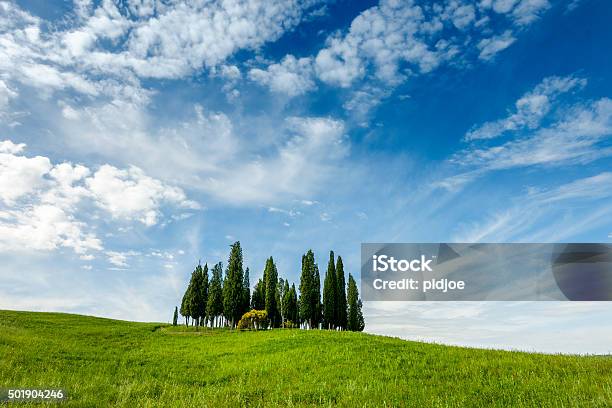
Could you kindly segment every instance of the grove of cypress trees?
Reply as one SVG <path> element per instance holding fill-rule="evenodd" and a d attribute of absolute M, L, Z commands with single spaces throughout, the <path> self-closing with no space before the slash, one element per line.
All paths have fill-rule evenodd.
<path fill-rule="evenodd" d="M 234 328 L 243 314 L 251 309 L 266 310 L 271 329 L 282 326 L 287 321 L 291 321 L 292 326 L 302 324 L 311 329 L 323 327 L 330 329 L 346 329 L 354 331 L 362 331 L 365 325 L 362 309 L 362 304 L 354 278 L 349 274 L 348 285 L 345 284 L 342 258 L 330 251 L 322 294 L 319 269 L 312 249 L 302 256 L 302 267 L 299 286 L 299 297 L 295 284 L 289 285 L 289 281 L 278 277 L 278 271 L 272 256 L 266 260 L 263 276 L 254 287 L 251 295 L 249 267 L 243 270 L 243 256 L 240 242 L 235 242 L 231 247 L 224 280 L 223 266 L 221 262 L 214 265 L 210 281 L 208 274 L 208 265 L 198 264 L 191 276 L 179 307 L 175 307 L 173 317 L 173 325 L 177 325 L 179 312 L 184 316 L 186 325 L 206 325 L 208 321 L 212 327 L 217 327 L 224 322 Z"/>
<path fill-rule="evenodd" d="M 241 312 L 243 299 L 242 293 L 243 283 L 243 256 L 239 241 L 236 241 L 231 247 L 228 263 L 226 271 L 226 276 L 223 287 L 223 313 L 230 324 L 233 329 L 241 316 Z"/>
<path fill-rule="evenodd" d="M 323 296 L 323 320 L 324 324 L 327 329 L 334 329 L 337 325 L 337 297 L 338 299 L 337 293 L 338 285 L 336 277 L 334 253 L 330 250 L 330 257 L 326 274 L 324 281 Z"/>
<path fill-rule="evenodd" d="M 342 257 L 338 256 L 337 259 L 336 270 L 335 268 L 337 283 L 337 297 L 336 306 L 337 308 L 336 325 L 343 330 L 346 330 L 347 326 L 347 300 L 345 279 L 344 274 Z"/>

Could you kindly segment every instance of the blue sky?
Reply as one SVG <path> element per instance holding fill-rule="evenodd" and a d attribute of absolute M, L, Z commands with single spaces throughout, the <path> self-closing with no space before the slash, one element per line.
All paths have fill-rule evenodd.
<path fill-rule="evenodd" d="M 360 242 L 610 242 L 612 238 L 612 103 L 611 6 L 605 1 L 504 0 L 417 2 L 230 1 L 188 2 L 146 0 L 41 2 L 32 0 L 0 3 L 0 308 L 63 311 L 137 320 L 168 321 L 195 263 L 225 261 L 231 242 L 241 240 L 253 283 L 261 276 L 266 256 L 274 255 L 281 275 L 298 282 L 301 254 L 312 247 L 322 267 L 330 249 L 343 256 L 347 271 L 358 276 Z M 601 326 L 612 314 L 606 303 L 391 303 L 365 304 L 367 331 L 454 344 L 569 352 L 609 352 L 612 330 Z"/>

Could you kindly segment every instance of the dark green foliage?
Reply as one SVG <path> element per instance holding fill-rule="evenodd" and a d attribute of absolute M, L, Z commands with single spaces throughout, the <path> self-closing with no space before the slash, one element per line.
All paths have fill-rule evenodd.
<path fill-rule="evenodd" d="M 206 294 L 204 286 L 203 269 L 199 263 L 192 274 L 192 277 L 190 282 L 189 299 L 189 313 L 195 325 L 200 325 L 205 316 L 206 306 L 205 300 Z"/>
<path fill-rule="evenodd" d="M 353 331 L 362 331 L 364 326 L 363 319 L 361 312 L 361 303 L 359 297 L 357 286 L 355 281 L 351 274 L 349 274 L 348 283 L 347 299 L 348 301 L 348 322 L 347 329 Z"/>
<path fill-rule="evenodd" d="M 174 313 L 173 316 L 173 326 L 177 326 L 178 322 L 178 307 L 175 307 Z"/>
<path fill-rule="evenodd" d="M 259 279 L 253 290 L 253 293 L 251 301 L 251 309 L 260 310 L 265 310 L 265 286 L 263 280 Z"/>
<path fill-rule="evenodd" d="M 297 293 L 295 288 L 295 284 L 292 284 L 291 288 L 289 291 L 289 297 L 288 301 L 286 319 L 291 321 L 296 324 L 300 323 L 298 308 L 298 300 Z"/>
<path fill-rule="evenodd" d="M 271 257 L 266 261 L 266 265 L 264 270 L 265 298 L 265 309 L 272 328 L 279 327 L 281 322 L 279 316 L 277 295 L 278 273 L 272 257 Z"/>
<path fill-rule="evenodd" d="M 279 281 L 279 285 L 280 287 L 280 282 L 284 282 L 281 293 L 281 316 L 284 325 L 285 320 L 290 320 L 288 317 L 288 309 L 290 300 L 290 296 L 291 296 L 289 287 L 288 280 L 283 281 L 281 278 Z"/>
<path fill-rule="evenodd" d="M 242 313 L 244 314 L 250 310 L 251 297 L 250 290 L 250 285 L 249 268 L 247 267 L 244 274 L 242 289 Z"/>
<path fill-rule="evenodd" d="M 204 325 L 206 324 L 206 318 L 207 320 L 206 312 L 208 299 L 209 283 L 208 267 L 206 263 L 201 271 L 200 290 L 201 294 L 200 295 L 201 302 L 200 309 L 201 324 Z"/>
<path fill-rule="evenodd" d="M 332 329 L 337 326 L 337 293 L 338 285 L 336 277 L 334 253 L 330 250 L 330 257 L 324 282 L 323 297 L 323 323 L 325 328 Z"/>
<path fill-rule="evenodd" d="M 185 324 L 188 325 L 189 321 L 189 303 L 190 291 L 190 287 L 188 286 L 183 296 L 181 303 L 180 314 L 185 317 Z"/>
<path fill-rule="evenodd" d="M 358 300 L 357 309 L 357 330 L 355 330 L 360 332 L 363 331 L 365 327 L 365 323 L 362 311 L 362 303 L 361 299 Z"/>
<path fill-rule="evenodd" d="M 243 267 L 243 259 L 242 250 L 238 241 L 231 246 L 226 272 L 226 276 L 223 287 L 223 312 L 225 317 L 229 322 L 233 328 L 240 319 L 243 313 L 241 313 L 243 298 L 242 293 L 244 272 Z"/>
<path fill-rule="evenodd" d="M 301 321 L 308 324 L 310 328 L 317 328 L 319 319 L 320 307 L 319 309 L 320 297 L 320 284 L 318 276 L 318 268 L 315 263 L 314 253 L 310 249 L 302 258 L 302 269 L 299 289 L 300 293 L 299 304 L 299 312 Z"/>
<path fill-rule="evenodd" d="M 319 328 L 319 324 L 321 323 L 322 317 L 321 289 L 321 284 L 319 270 L 318 266 L 315 262 L 314 267 L 314 283 L 313 290 L 314 294 L 313 298 L 314 306 L 314 314 L 313 318 L 314 328 Z"/>
<path fill-rule="evenodd" d="M 342 258 L 338 255 L 337 260 L 336 270 L 335 268 L 337 283 L 337 294 L 336 309 L 337 307 L 336 325 L 344 331 L 347 327 L 347 310 L 348 306 L 347 303 L 346 288 L 344 271 Z"/>
<path fill-rule="evenodd" d="M 223 270 L 222 263 L 220 262 L 213 267 L 209 290 L 206 315 L 210 321 L 211 325 L 214 325 L 215 319 L 223 314 L 223 293 L 222 289 L 223 285 Z"/>

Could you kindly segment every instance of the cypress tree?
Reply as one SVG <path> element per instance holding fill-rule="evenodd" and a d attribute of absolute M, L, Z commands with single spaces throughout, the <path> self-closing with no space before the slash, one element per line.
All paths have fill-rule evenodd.
<path fill-rule="evenodd" d="M 265 310 L 265 297 L 264 284 L 262 279 L 259 279 L 257 283 L 254 288 L 252 297 L 251 302 L 251 308 L 257 310 Z"/>
<path fill-rule="evenodd" d="M 307 253 L 302 256 L 302 269 L 300 279 L 299 292 L 300 290 L 299 305 L 299 315 L 302 321 L 309 325 L 312 329 L 313 319 L 315 312 L 313 308 L 314 290 L 314 281 L 313 264 L 314 255 L 310 249 Z"/>
<path fill-rule="evenodd" d="M 189 323 L 189 306 L 190 290 L 189 286 L 188 286 L 184 294 L 182 299 L 181 304 L 180 314 L 185 317 L 185 323 L 187 327 Z"/>
<path fill-rule="evenodd" d="M 175 326 L 177 326 L 178 322 L 178 307 L 175 306 L 173 317 L 173 321 L 172 325 Z"/>
<path fill-rule="evenodd" d="M 287 318 L 295 324 L 299 324 L 298 302 L 297 293 L 295 288 L 295 284 L 292 284 L 290 291 L 289 297 L 289 301 L 287 313 Z"/>
<path fill-rule="evenodd" d="M 197 323 L 198 309 L 199 286 L 198 277 L 198 266 L 192 273 L 190 279 L 185 295 L 184 300 L 185 304 L 184 311 L 184 316 L 192 319 L 192 325 Z"/>
<path fill-rule="evenodd" d="M 330 257 L 324 282 L 323 295 L 323 321 L 326 328 L 331 329 L 337 327 L 337 317 L 338 313 L 337 300 L 337 293 L 338 285 L 336 277 L 334 253 L 330 250 Z"/>
<path fill-rule="evenodd" d="M 361 299 L 358 300 L 357 309 L 357 331 L 361 332 L 362 331 L 363 331 L 365 327 L 365 323 L 362 311 L 362 303 Z"/>
<path fill-rule="evenodd" d="M 319 270 L 318 265 L 315 263 L 313 258 L 314 270 L 314 285 L 313 289 L 314 294 L 313 299 L 313 307 L 314 311 L 313 322 L 315 328 L 319 328 L 319 323 L 321 322 L 322 314 L 321 291 L 321 286 Z"/>
<path fill-rule="evenodd" d="M 290 299 L 291 295 L 290 290 L 287 279 L 284 283 L 282 292 L 281 309 L 281 315 L 283 324 L 286 320 L 292 320 L 289 316 L 289 307 Z"/>
<path fill-rule="evenodd" d="M 219 316 L 223 314 L 223 295 L 222 291 L 223 281 L 223 272 L 222 263 L 220 262 L 215 264 L 212 270 L 212 275 L 209 288 L 208 300 L 206 310 L 206 314 L 213 327 L 215 326 L 215 319 Z"/>
<path fill-rule="evenodd" d="M 236 241 L 231 247 L 226 273 L 226 277 L 223 287 L 223 309 L 225 317 L 229 321 L 232 328 L 236 325 L 241 316 L 241 312 L 243 299 L 242 292 L 244 271 L 243 270 L 243 256 L 239 241 Z"/>
<path fill-rule="evenodd" d="M 347 299 L 348 303 L 348 323 L 347 328 L 351 331 L 358 331 L 360 325 L 359 318 L 360 310 L 358 294 L 356 283 L 351 274 L 349 274 L 348 283 Z"/>
<path fill-rule="evenodd" d="M 242 294 L 243 298 L 242 303 L 242 314 L 243 314 L 249 311 L 250 301 L 251 303 L 250 285 L 249 268 L 247 267 L 245 271 L 244 276 L 242 290 Z"/>
<path fill-rule="evenodd" d="M 337 316 L 336 323 L 342 330 L 346 330 L 347 326 L 347 304 L 346 287 L 342 259 L 339 255 L 337 258 L 336 273 L 336 277 L 338 286 L 337 293 Z"/>
<path fill-rule="evenodd" d="M 264 272 L 265 282 L 265 308 L 267 312 L 268 318 L 270 321 L 271 327 L 278 327 L 279 322 L 278 315 L 277 289 L 278 279 L 278 273 L 272 257 L 267 260 Z"/>
<path fill-rule="evenodd" d="M 200 310 L 201 324 L 206 326 L 207 317 L 206 313 L 207 309 L 208 296 L 209 288 L 209 284 L 208 267 L 206 262 L 202 270 L 200 291 L 202 292 L 200 296 L 201 302 Z"/>
<path fill-rule="evenodd" d="M 203 272 L 202 268 L 199 263 L 192 274 L 190 297 L 190 316 L 192 317 L 193 323 L 196 326 L 200 324 L 202 318 L 205 314 L 205 304 L 203 301 Z"/>

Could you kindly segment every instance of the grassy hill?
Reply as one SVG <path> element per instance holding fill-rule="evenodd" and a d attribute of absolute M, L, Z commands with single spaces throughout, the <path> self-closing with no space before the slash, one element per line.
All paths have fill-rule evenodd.
<path fill-rule="evenodd" d="M 0 387 L 56 387 L 65 389 L 69 399 L 60 406 L 212 406 L 288 406 L 335 405 L 355 407 L 362 406 L 612 406 L 612 358 L 543 355 L 515 352 L 491 351 L 426 344 L 358 333 L 321 331 L 279 330 L 261 332 L 239 332 L 224 330 L 191 330 L 156 324 L 128 322 L 66 314 L 0 311 Z"/>

